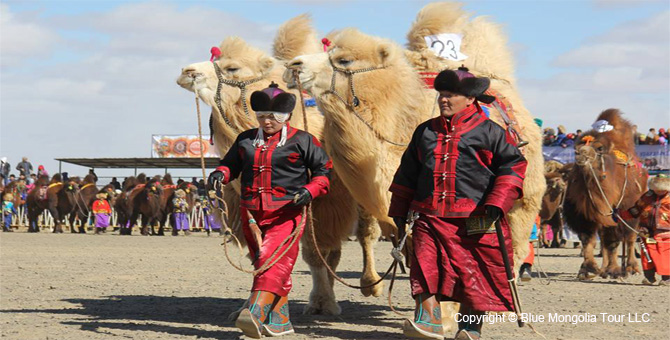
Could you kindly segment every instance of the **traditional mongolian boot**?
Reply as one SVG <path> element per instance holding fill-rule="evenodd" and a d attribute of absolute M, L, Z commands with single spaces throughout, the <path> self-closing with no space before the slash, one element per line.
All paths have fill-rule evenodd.
<path fill-rule="evenodd" d="M 645 277 L 641 283 L 645 285 L 653 285 L 656 281 L 655 275 L 655 271 L 653 269 L 651 270 L 644 270 L 644 275 Z"/>
<path fill-rule="evenodd" d="M 454 340 L 479 340 L 481 336 L 481 330 L 483 323 L 482 317 L 487 313 L 483 312 L 474 310 L 462 304 L 459 311 L 462 321 L 458 323 L 459 331 L 455 334 Z M 463 319 L 467 319 L 469 321 L 463 321 Z"/>
<path fill-rule="evenodd" d="M 659 281 L 659 286 L 670 286 L 670 275 L 663 275 L 660 282 Z"/>
<path fill-rule="evenodd" d="M 531 275 L 531 265 L 527 263 L 523 263 L 520 268 L 519 272 L 519 276 L 520 280 L 524 282 L 531 281 L 532 276 Z"/>
<path fill-rule="evenodd" d="M 287 296 L 281 296 L 273 307 L 263 327 L 262 333 L 267 336 L 274 337 L 295 333 L 289 316 L 289 308 Z"/>
<path fill-rule="evenodd" d="M 415 339 L 444 339 L 442 322 L 440 305 L 435 296 L 424 293 L 425 294 L 420 294 L 415 297 L 416 307 L 414 320 L 406 319 L 403 325 L 403 332 L 405 336 Z"/>
<path fill-rule="evenodd" d="M 173 227 L 172 232 L 172 236 L 178 236 L 179 230 L 177 230 L 177 229 Z"/>
<path fill-rule="evenodd" d="M 253 291 L 249 301 L 249 307 L 242 310 L 237 319 L 235 324 L 237 328 L 241 329 L 246 336 L 258 339 L 262 337 L 262 327 L 268 316 L 272 308 L 276 295 L 270 292 L 258 290 L 260 291 Z"/>
<path fill-rule="evenodd" d="M 95 230 L 95 234 L 97 235 L 101 234 L 101 228 L 97 228 L 96 226 Z"/>

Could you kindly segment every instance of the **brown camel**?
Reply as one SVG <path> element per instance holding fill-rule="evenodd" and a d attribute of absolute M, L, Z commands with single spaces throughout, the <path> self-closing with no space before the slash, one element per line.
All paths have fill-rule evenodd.
<path fill-rule="evenodd" d="M 154 225 L 160 221 L 162 217 L 161 201 L 162 189 L 160 182 L 160 177 L 156 176 L 147 182 L 132 199 L 130 203 L 133 208 L 130 216 L 131 222 L 136 220 L 141 214 L 141 234 L 147 236 L 149 235 L 149 227 L 150 225 L 153 232 Z"/>
<path fill-rule="evenodd" d="M 78 183 L 79 190 L 75 196 L 75 207 L 71 217 L 72 222 L 76 217 L 81 221 L 80 232 L 85 233 L 85 226 L 88 219 L 92 204 L 95 200 L 95 196 L 99 191 L 96 185 L 96 179 L 94 175 L 88 174 L 90 175 L 85 176 L 83 180 Z M 71 231 L 74 227 L 71 221 Z"/>
<path fill-rule="evenodd" d="M 545 175 L 547 186 L 547 190 L 542 199 L 542 207 L 539 214 L 541 222 L 539 229 L 539 240 L 541 246 L 556 248 L 565 246 L 565 241 L 562 237 L 563 224 L 564 218 L 563 219 L 562 205 L 566 187 L 566 182 L 560 173 L 556 172 L 550 172 Z M 547 224 L 551 227 L 553 232 L 553 240 L 546 240 L 546 228 Z"/>
<path fill-rule="evenodd" d="M 75 197 L 79 190 L 75 177 L 64 183 L 60 174 L 55 174 L 47 185 L 47 180 L 46 176 L 39 178 L 34 189 L 28 193 L 27 200 L 29 223 L 29 232 L 39 232 L 38 221 L 38 217 L 44 210 L 48 210 L 51 214 L 55 222 L 54 233 L 63 233 L 63 218 L 70 213 L 70 222 L 72 233 L 76 232 L 72 225 L 75 215 L 71 214 L 74 210 L 75 206 Z M 46 186 L 46 195 L 41 195 L 44 186 Z M 80 226 L 80 233 L 84 232 Z"/>
<path fill-rule="evenodd" d="M 132 230 L 137 220 L 137 215 L 135 215 L 135 219 L 132 218 L 134 211 L 133 201 L 147 183 L 146 175 L 142 173 L 136 177 L 132 176 L 127 178 L 124 184 L 123 190 L 121 194 L 117 196 L 114 206 L 117 216 L 118 223 L 120 227 L 119 232 L 120 235 L 132 235 Z"/>
<path fill-rule="evenodd" d="M 647 171 L 643 169 L 635 152 L 631 123 L 622 117 L 619 109 L 608 109 L 600 114 L 596 120 L 595 128 L 582 134 L 576 144 L 576 163 L 568 175 L 568 186 L 564 207 L 566 220 L 570 228 L 578 233 L 583 245 L 584 260 L 578 273 L 578 279 L 589 279 L 598 274 L 605 278 L 609 276 L 615 278 L 640 271 L 634 255 L 634 243 L 636 235 L 624 226 L 623 222 L 612 219 L 618 210 L 629 209 L 647 189 Z M 600 236 L 603 257 L 602 268 L 596 264 L 593 253 L 598 233 Z M 624 241 L 625 259 L 624 269 L 617 262 L 617 251 L 620 241 Z M 633 228 L 637 227 L 638 219 L 624 221 Z"/>

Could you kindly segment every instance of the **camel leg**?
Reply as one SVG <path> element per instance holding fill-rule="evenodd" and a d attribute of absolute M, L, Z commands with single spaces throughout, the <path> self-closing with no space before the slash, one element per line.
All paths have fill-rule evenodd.
<path fill-rule="evenodd" d="M 596 274 L 600 273 L 600 269 L 595 261 L 594 255 L 594 251 L 596 244 L 596 238 L 595 227 L 588 231 L 590 232 L 582 233 L 581 232 L 579 236 L 583 245 L 583 254 L 584 260 L 582 264 L 578 273 L 578 280 L 589 280 L 593 278 Z"/>
<path fill-rule="evenodd" d="M 140 232 L 141 232 L 141 235 L 148 236 L 149 234 L 149 230 L 148 232 L 149 226 L 149 222 L 150 224 L 149 218 L 145 217 L 144 213 L 142 216 L 141 222 L 142 224 Z"/>
<path fill-rule="evenodd" d="M 341 249 L 336 249 L 338 250 L 331 250 L 326 259 L 328 264 L 331 268 L 336 268 L 339 264 L 342 252 L 341 253 Z M 335 279 L 332 275 L 328 275 L 331 287 L 334 287 L 334 283 Z"/>
<path fill-rule="evenodd" d="M 640 265 L 635 256 L 635 246 L 637 235 L 631 231 L 627 231 L 625 239 L 626 245 L 626 260 L 625 275 L 630 274 L 634 275 L 640 273 L 641 273 Z M 646 261 L 646 258 L 642 254 L 642 261 Z"/>
<path fill-rule="evenodd" d="M 63 233 L 62 222 L 62 221 L 58 213 L 58 211 L 55 205 L 50 203 L 48 209 L 52 216 L 54 221 L 54 225 L 53 233 Z"/>
<path fill-rule="evenodd" d="M 28 206 L 28 215 L 29 221 L 28 232 L 35 233 L 40 231 L 38 225 L 38 217 L 40 213 L 39 209 L 33 208 L 35 207 Z"/>
<path fill-rule="evenodd" d="M 356 232 L 358 241 L 362 247 L 363 255 L 363 264 L 364 266 L 362 276 L 360 280 L 361 285 L 364 286 L 369 285 L 379 280 L 380 276 L 377 273 L 375 267 L 374 246 L 381 234 L 381 230 L 377 220 L 361 208 L 359 208 L 359 220 L 358 227 Z M 381 282 L 376 285 L 368 288 L 361 289 L 361 291 L 366 297 L 371 295 L 377 297 L 383 293 L 384 284 Z"/>
<path fill-rule="evenodd" d="M 603 237 L 601 240 L 601 247 L 603 251 L 603 263 L 601 276 L 604 278 L 610 277 L 611 278 L 619 278 L 622 274 L 622 269 L 618 261 L 618 250 L 619 244 L 622 238 L 622 233 L 618 227 L 604 227 L 602 233 Z"/>
<path fill-rule="evenodd" d="M 303 310 L 303 314 L 321 314 L 338 315 L 341 313 L 341 309 L 336 300 L 333 288 L 333 283 L 327 270 L 318 256 L 314 247 L 311 234 L 310 226 L 307 226 L 302 240 L 303 250 L 303 259 L 309 266 L 313 284 L 308 303 Z M 320 248 L 322 256 L 328 261 L 331 256 L 331 251 Z M 335 271 L 337 267 L 330 267 Z M 338 248 L 337 252 L 341 252 Z"/>

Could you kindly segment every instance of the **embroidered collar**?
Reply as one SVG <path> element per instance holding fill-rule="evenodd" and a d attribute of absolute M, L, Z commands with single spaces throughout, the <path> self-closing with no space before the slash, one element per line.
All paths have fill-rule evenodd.
<path fill-rule="evenodd" d="M 445 116 L 440 116 L 442 125 L 444 126 L 447 131 L 449 131 L 450 126 L 452 129 L 461 125 L 462 125 L 469 120 L 476 114 L 482 112 L 479 106 L 476 103 L 467 107 L 461 111 L 455 114 L 449 118 L 443 117 Z"/>

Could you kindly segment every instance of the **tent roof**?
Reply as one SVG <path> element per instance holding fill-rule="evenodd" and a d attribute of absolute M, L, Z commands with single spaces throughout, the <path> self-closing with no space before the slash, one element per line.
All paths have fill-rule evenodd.
<path fill-rule="evenodd" d="M 56 158 L 57 161 L 63 162 L 90 168 L 125 168 L 130 169 L 143 168 L 159 168 L 172 169 L 176 168 L 187 169 L 197 169 L 201 167 L 200 158 Z M 219 163 L 219 158 L 205 158 L 205 164 L 206 168 L 215 168 Z"/>

